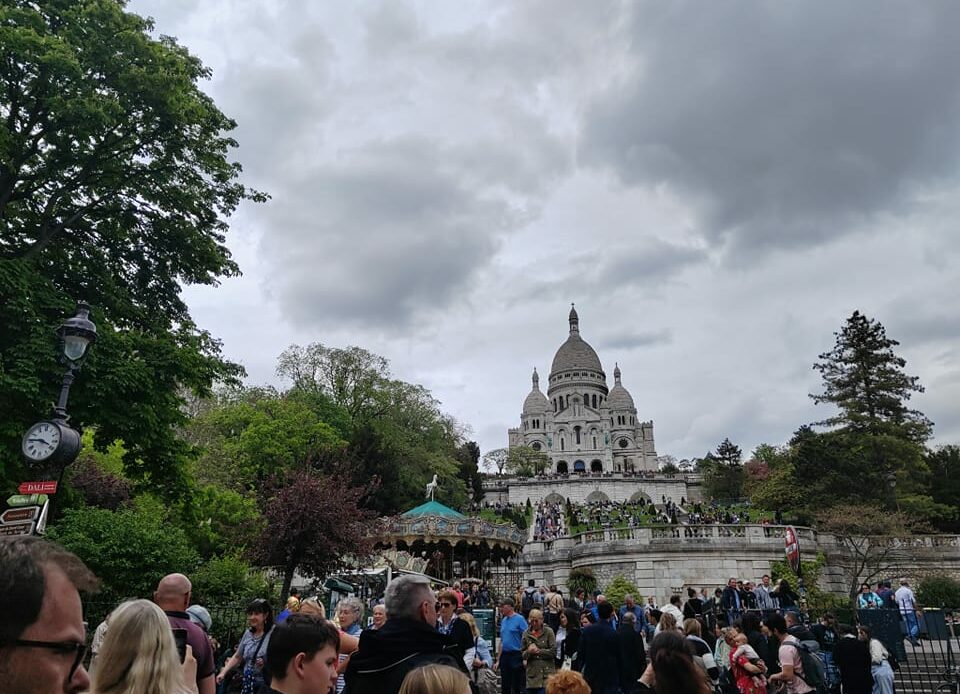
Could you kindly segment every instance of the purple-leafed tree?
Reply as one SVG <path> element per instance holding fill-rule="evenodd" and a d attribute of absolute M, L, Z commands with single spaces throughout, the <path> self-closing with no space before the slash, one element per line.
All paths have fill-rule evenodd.
<path fill-rule="evenodd" d="M 351 485 L 348 475 L 339 472 L 323 475 L 302 469 L 290 474 L 263 494 L 262 516 L 264 525 L 251 550 L 251 558 L 260 564 L 281 567 L 283 572 L 282 596 L 287 596 L 296 569 L 320 577 L 341 567 L 344 557 L 361 558 L 370 550 L 371 542 L 367 532 L 371 518 L 370 512 L 360 507 L 360 502 L 369 490 Z"/>

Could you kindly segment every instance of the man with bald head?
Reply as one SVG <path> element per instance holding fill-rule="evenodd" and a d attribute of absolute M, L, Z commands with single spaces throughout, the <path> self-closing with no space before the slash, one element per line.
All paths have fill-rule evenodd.
<path fill-rule="evenodd" d="M 200 694 L 214 694 L 216 687 L 215 678 L 216 670 L 214 657 L 210 643 L 204 631 L 191 620 L 186 610 L 191 601 L 192 585 L 189 579 L 183 574 L 175 573 L 166 576 L 160 580 L 154 595 L 154 601 L 166 614 L 172 628 L 186 629 L 187 635 L 187 642 L 192 648 L 193 654 L 197 661 L 197 684 Z"/>

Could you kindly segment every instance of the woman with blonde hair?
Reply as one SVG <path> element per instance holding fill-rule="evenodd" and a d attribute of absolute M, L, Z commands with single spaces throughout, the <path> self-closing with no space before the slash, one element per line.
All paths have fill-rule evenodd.
<path fill-rule="evenodd" d="M 196 677 L 196 663 L 189 645 L 184 663 L 180 663 L 172 629 L 165 613 L 153 602 L 146 600 L 133 600 L 121 604 L 111 615 L 109 628 L 104 638 L 91 687 L 93 694 L 197 694 Z"/>
<path fill-rule="evenodd" d="M 438 664 L 433 664 L 413 669 L 405 677 L 399 690 L 399 694 L 472 694 L 469 680 L 463 672 L 451 666 Z"/>
<path fill-rule="evenodd" d="M 542 611 L 538 609 L 532 609 L 527 616 L 529 627 L 522 635 L 521 644 L 522 659 L 526 668 L 526 687 L 529 694 L 539 693 L 543 694 L 548 677 L 556 672 L 555 664 L 556 644 L 555 635 L 550 627 L 544 625 L 544 617 Z"/>
<path fill-rule="evenodd" d="M 675 631 L 679 633 L 682 631 L 677 622 L 675 617 L 671 613 L 665 612 L 661 614 L 661 615 L 654 632 L 655 636 L 665 631 Z"/>

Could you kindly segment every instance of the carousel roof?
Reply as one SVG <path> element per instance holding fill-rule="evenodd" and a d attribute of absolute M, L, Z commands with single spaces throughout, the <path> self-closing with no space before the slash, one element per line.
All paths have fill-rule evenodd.
<path fill-rule="evenodd" d="M 451 508 L 433 500 L 432 500 L 403 513 L 401 517 L 406 518 L 416 518 L 430 516 L 434 516 L 454 520 L 465 520 L 467 517 Z"/>
<path fill-rule="evenodd" d="M 429 501 L 398 516 L 382 518 L 374 532 L 380 543 L 391 544 L 399 540 L 408 544 L 418 541 L 428 542 L 445 541 L 455 544 L 462 541 L 472 545 L 486 544 L 492 547 L 499 546 L 517 551 L 526 541 L 526 533 L 510 522 L 493 522 L 477 517 L 468 517 L 436 501 Z"/>

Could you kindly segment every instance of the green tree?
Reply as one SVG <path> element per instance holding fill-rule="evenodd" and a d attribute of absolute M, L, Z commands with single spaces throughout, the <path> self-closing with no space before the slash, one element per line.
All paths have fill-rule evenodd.
<path fill-rule="evenodd" d="M 728 437 L 718 445 L 716 451 L 709 453 L 700 461 L 698 466 L 703 476 L 704 491 L 707 495 L 716 499 L 731 500 L 740 499 L 744 494 L 745 474 L 742 463 L 742 454 L 741 449 L 732 443 Z"/>
<path fill-rule="evenodd" d="M 48 529 L 48 536 L 79 556 L 101 580 L 103 600 L 114 601 L 130 596 L 147 597 L 151 596 L 159 579 L 168 573 L 179 572 L 189 574 L 196 568 L 199 558 L 188 539 L 162 504 L 153 499 L 142 497 L 135 506 L 114 511 L 89 507 L 69 509 L 57 523 Z"/>
<path fill-rule="evenodd" d="M 838 413 L 816 424 L 875 437 L 887 435 L 921 444 L 930 437 L 933 425 L 921 412 L 907 408 L 907 402 L 914 393 L 922 393 L 925 389 L 920 385 L 918 377 L 906 375 L 903 370 L 907 362 L 892 350 L 901 343 L 889 337 L 880 323 L 855 311 L 840 331 L 835 333 L 836 341 L 833 349 L 820 355 L 820 361 L 812 367 L 821 374 L 824 386 L 824 393 L 809 395 L 818 404 L 827 403 L 838 407 Z"/>
<path fill-rule="evenodd" d="M 387 360 L 358 347 L 338 349 L 315 343 L 305 347 L 293 345 L 278 358 L 277 374 L 293 382 L 291 394 L 322 401 L 339 409 L 345 416 L 355 484 L 365 487 L 370 480 L 378 481 L 378 491 L 364 503 L 384 514 L 393 513 L 422 502 L 424 485 L 436 474 L 441 482 L 438 500 L 453 507 L 464 507 L 468 501 L 467 482 L 460 474 L 462 467 L 460 448 L 464 442 L 462 429 L 453 419 L 441 412 L 438 401 L 424 387 L 392 378 Z"/>
<path fill-rule="evenodd" d="M 536 450 L 529 446 L 517 446 L 508 449 L 505 469 L 508 473 L 523 477 L 532 477 L 543 473 L 550 466 L 550 458 L 545 452 Z"/>
<path fill-rule="evenodd" d="M 621 575 L 617 575 L 612 580 L 603 590 L 603 594 L 607 600 L 613 605 L 615 610 L 624 604 L 624 596 L 628 594 L 632 595 L 638 604 L 642 604 L 644 598 L 640 594 L 638 588 L 625 577 Z"/>
<path fill-rule="evenodd" d="M 0 281 L 0 466 L 0 483 L 20 476 L 16 442 L 26 425 L 47 412 L 63 371 L 56 363 L 53 330 L 73 311 L 75 299 L 90 302 L 101 335 L 70 398 L 74 424 L 95 427 L 98 446 L 125 441 L 124 465 L 129 474 L 167 495 L 183 495 L 190 487 L 183 468 L 192 451 L 175 433 L 184 422 L 182 389 L 204 394 L 213 382 L 235 380 L 243 371 L 222 358 L 219 342 L 193 323 L 181 294 L 184 284 L 212 284 L 239 271 L 224 243 L 228 218 L 241 201 L 264 199 L 238 182 L 240 167 L 227 156 L 236 143 L 226 134 L 236 126 L 198 86 L 210 72 L 171 37 L 153 38 L 151 22 L 126 11 L 119 0 L 54 0 L 37 4 L 15 0 L 0 6 Z"/>
<path fill-rule="evenodd" d="M 280 595 L 278 589 L 265 578 L 263 572 L 254 568 L 235 553 L 228 553 L 222 556 L 212 558 L 198 567 L 190 576 L 193 587 L 193 598 L 196 603 L 208 605 L 246 604 L 252 599 L 260 597 L 275 598 L 274 603 Z"/>
<path fill-rule="evenodd" d="M 948 445 L 939 447 L 926 453 L 925 459 L 927 468 L 930 474 L 930 491 L 933 502 L 947 506 L 952 509 L 951 517 L 935 522 L 941 530 L 948 532 L 960 532 L 960 446 L 954 445 Z"/>
<path fill-rule="evenodd" d="M 252 490 L 268 478 L 324 454 L 342 451 L 347 445 L 334 428 L 319 419 L 305 400 L 257 389 L 250 397 L 238 398 L 208 410 L 190 423 L 187 434 L 195 441 L 202 442 L 202 454 L 195 466 L 195 474 L 199 482 L 237 490 Z"/>
<path fill-rule="evenodd" d="M 880 481 L 862 488 L 868 499 L 882 500 L 891 510 L 897 506 L 898 496 L 915 509 L 935 510 L 922 483 L 926 475 L 923 444 L 930 437 L 933 424 L 921 413 L 906 406 L 913 393 L 923 392 L 919 379 L 904 372 L 906 362 L 893 351 L 900 344 L 888 336 L 880 323 L 855 311 L 837 334 L 834 349 L 821 355 L 813 368 L 822 374 L 824 393 L 809 396 L 818 404 L 831 404 L 837 408 L 836 414 L 816 423 L 843 437 L 846 450 L 859 462 L 859 478 L 865 475 Z"/>

